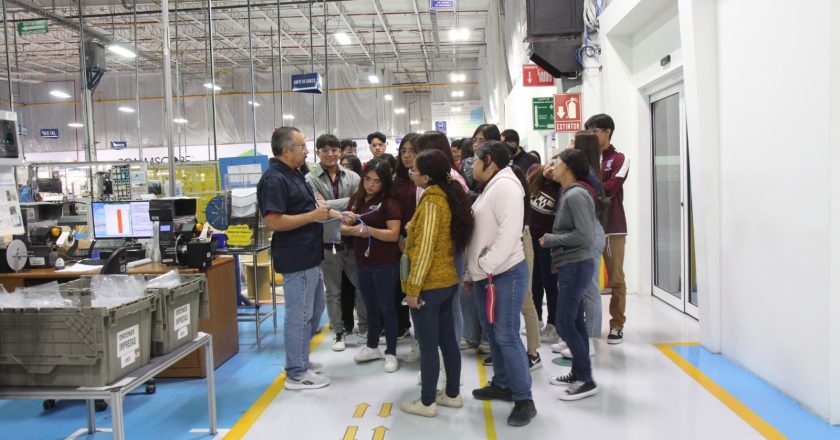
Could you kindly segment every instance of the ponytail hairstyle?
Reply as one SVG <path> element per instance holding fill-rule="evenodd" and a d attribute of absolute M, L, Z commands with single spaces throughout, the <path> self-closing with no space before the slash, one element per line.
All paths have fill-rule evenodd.
<path fill-rule="evenodd" d="M 510 149 L 507 144 L 501 141 L 486 141 L 478 146 L 475 152 L 476 160 L 482 161 L 486 168 L 490 163 L 494 163 L 501 170 L 510 166 L 520 183 L 525 194 L 523 200 L 526 224 L 529 210 L 530 202 L 529 185 L 522 171 L 517 167 L 512 165 Z"/>
<path fill-rule="evenodd" d="M 430 149 L 419 153 L 415 160 L 415 166 L 420 174 L 430 177 L 429 185 L 437 185 L 442 189 L 446 196 L 451 213 L 450 234 L 456 253 L 463 252 L 470 241 L 474 226 L 474 221 L 471 209 L 471 200 L 459 183 L 453 180 L 450 174 L 450 167 L 448 158 L 440 150 Z"/>

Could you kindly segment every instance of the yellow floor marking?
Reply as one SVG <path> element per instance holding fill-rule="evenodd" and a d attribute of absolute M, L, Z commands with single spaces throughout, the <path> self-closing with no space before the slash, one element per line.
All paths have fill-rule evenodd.
<path fill-rule="evenodd" d="M 488 440 L 496 440 L 495 424 L 492 409 L 491 401 L 482 402 L 485 420 L 485 425 L 486 435 Z M 479 356 L 477 360 L 479 376 L 479 382 L 481 388 L 487 385 L 487 375 L 486 370 L 483 364 L 483 359 Z"/>
<path fill-rule="evenodd" d="M 358 430 L 358 426 L 348 426 L 342 440 L 356 440 L 356 435 Z"/>
<path fill-rule="evenodd" d="M 362 403 L 358 405 L 357 405 L 356 409 L 353 415 L 353 418 L 363 418 L 367 409 L 370 405 L 366 403 Z"/>
<path fill-rule="evenodd" d="M 391 415 L 392 407 L 392 403 L 383 403 L 380 411 L 379 416 L 385 418 L 389 417 Z"/>

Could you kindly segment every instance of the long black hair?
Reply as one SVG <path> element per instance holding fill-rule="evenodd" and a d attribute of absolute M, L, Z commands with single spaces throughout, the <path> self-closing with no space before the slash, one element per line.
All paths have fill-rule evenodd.
<path fill-rule="evenodd" d="M 376 173 L 383 186 L 380 192 L 383 198 L 391 197 L 393 186 L 393 171 L 387 160 L 380 159 L 381 156 L 369 161 L 362 173 L 358 188 L 354 196 L 354 203 L 351 211 L 358 213 L 361 206 L 364 202 L 367 194 L 364 186 L 365 176 L 372 171 Z"/>
<path fill-rule="evenodd" d="M 444 191 L 451 211 L 451 223 L 450 232 L 456 253 L 462 252 L 470 242 L 474 226 L 474 221 L 471 209 L 471 200 L 460 184 L 451 178 L 449 162 L 444 153 L 431 148 L 420 153 L 415 160 L 415 166 L 420 174 L 430 177 L 429 185 L 437 185 Z"/>
<path fill-rule="evenodd" d="M 589 166 L 594 172 L 600 182 L 601 179 L 600 154 L 599 140 L 593 131 L 589 130 L 579 131 L 575 134 L 574 149 L 581 151 L 584 155 Z"/>
<path fill-rule="evenodd" d="M 511 167 L 522 187 L 524 194 L 523 201 L 525 216 L 526 225 L 527 224 L 530 202 L 529 185 L 522 171 L 517 166 L 512 166 L 510 149 L 506 143 L 499 141 L 486 141 L 478 146 L 475 152 L 476 161 L 482 161 L 486 168 L 492 162 L 501 170 L 507 167 Z"/>
<path fill-rule="evenodd" d="M 501 134 L 498 128 L 495 124 L 482 124 L 478 126 L 474 132 L 473 139 L 480 133 L 484 136 L 485 142 L 494 141 L 501 141 Z M 477 144 L 472 147 L 477 148 Z"/>
<path fill-rule="evenodd" d="M 416 147 L 417 139 L 420 135 L 417 133 L 409 133 L 404 136 L 399 144 L 396 168 L 396 176 L 395 183 L 405 182 L 410 180 L 408 170 L 402 162 L 402 155 L 409 144 L 415 151 L 415 157 L 416 155 Z"/>
<path fill-rule="evenodd" d="M 418 153 L 433 149 L 441 152 L 448 162 L 451 169 L 457 169 L 451 150 L 448 137 L 444 134 L 438 131 L 427 131 L 418 138 L 414 148 Z"/>
<path fill-rule="evenodd" d="M 362 170 L 362 164 L 360 160 L 357 156 L 353 155 L 348 155 L 343 157 L 340 162 L 348 161 L 350 166 L 345 168 L 347 168 L 352 171 L 361 176 Z"/>

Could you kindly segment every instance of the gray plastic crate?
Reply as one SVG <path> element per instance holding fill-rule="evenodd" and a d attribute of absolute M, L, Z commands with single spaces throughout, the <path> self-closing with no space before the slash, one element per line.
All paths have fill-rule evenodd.
<path fill-rule="evenodd" d="M 209 303 L 207 292 L 205 275 L 181 275 L 181 284 L 175 288 L 147 288 L 146 293 L 156 295 L 157 306 L 153 316 L 152 351 L 153 356 L 165 355 L 196 337 L 199 325 L 199 319 L 209 317 Z M 146 276 L 146 281 L 151 281 L 155 276 Z"/>
<path fill-rule="evenodd" d="M 99 387 L 107 385 L 147 364 L 149 360 L 153 310 L 155 306 L 155 296 L 145 297 L 114 308 L 90 308 L 0 309 L 0 386 L 76 386 Z M 67 294 L 84 296 L 87 292 L 75 291 Z"/>

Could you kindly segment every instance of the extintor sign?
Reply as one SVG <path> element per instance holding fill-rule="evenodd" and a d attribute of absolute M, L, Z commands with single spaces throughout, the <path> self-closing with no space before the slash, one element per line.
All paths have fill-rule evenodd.
<path fill-rule="evenodd" d="M 555 131 L 565 133 L 573 133 L 581 130 L 581 120 L 582 116 L 581 107 L 581 97 L 580 93 L 568 93 L 564 94 L 554 94 L 554 109 Z"/>

